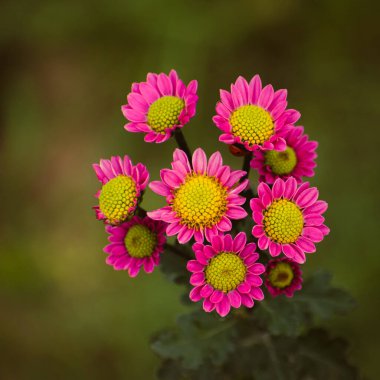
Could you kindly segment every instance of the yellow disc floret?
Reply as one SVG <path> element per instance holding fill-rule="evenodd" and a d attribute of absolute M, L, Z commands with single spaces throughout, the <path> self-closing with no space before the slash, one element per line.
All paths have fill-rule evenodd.
<path fill-rule="evenodd" d="M 304 221 L 302 212 L 295 203 L 287 199 L 277 199 L 263 212 L 264 216 L 263 224 L 266 235 L 272 240 L 278 243 L 285 244 L 294 243 L 301 234 L 303 229 Z"/>
<path fill-rule="evenodd" d="M 173 96 L 165 96 L 158 99 L 150 106 L 147 117 L 148 123 L 151 129 L 158 133 L 164 134 L 166 129 L 170 128 L 170 129 L 179 124 L 179 117 L 181 113 L 184 108 L 185 104 L 183 100 L 177 97 Z"/>
<path fill-rule="evenodd" d="M 287 287 L 291 284 L 294 277 L 294 274 L 291 266 L 287 263 L 283 262 L 279 262 L 269 273 L 268 278 L 272 286 L 279 288 L 283 288 Z"/>
<path fill-rule="evenodd" d="M 186 225 L 190 228 L 201 229 L 214 226 L 220 221 L 227 210 L 227 189 L 214 177 L 210 177 L 206 175 L 192 173 L 187 176 L 184 183 L 175 191 L 172 207 L 182 224 Z"/>
<path fill-rule="evenodd" d="M 130 256 L 137 258 L 142 258 L 151 256 L 156 246 L 157 242 L 157 235 L 148 228 L 146 225 L 136 224 L 129 229 L 125 237 L 125 245 Z"/>
<path fill-rule="evenodd" d="M 241 258 L 234 253 L 230 252 L 223 252 L 212 258 L 205 270 L 206 282 L 211 285 L 215 289 L 220 290 L 224 292 L 228 292 L 234 289 L 245 280 L 246 272 L 246 267 Z"/>
<path fill-rule="evenodd" d="M 102 212 L 110 223 L 113 224 L 123 221 L 129 216 L 129 209 L 135 205 L 137 201 L 136 197 L 137 193 L 136 183 L 131 177 L 123 175 L 119 175 L 103 185 L 99 198 L 99 207 Z"/>
<path fill-rule="evenodd" d="M 297 163 L 297 157 L 295 152 L 293 148 L 288 147 L 283 151 L 277 151 L 273 150 L 265 152 L 265 164 L 269 166 L 274 174 L 281 175 L 291 174 Z"/>
<path fill-rule="evenodd" d="M 246 142 L 250 145 L 261 144 L 270 139 L 274 132 L 274 124 L 270 114 L 261 107 L 254 105 L 245 105 L 235 110 L 232 114 L 229 121 L 232 127 L 233 136 L 240 137 L 243 143 Z"/>

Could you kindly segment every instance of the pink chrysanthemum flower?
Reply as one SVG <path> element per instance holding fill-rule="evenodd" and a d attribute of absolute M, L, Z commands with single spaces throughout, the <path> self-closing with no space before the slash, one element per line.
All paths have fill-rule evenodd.
<path fill-rule="evenodd" d="M 171 70 L 169 75 L 162 73 L 158 74 L 148 73 L 146 82 L 134 83 L 132 86 L 132 91 L 127 97 L 128 104 L 122 106 L 123 115 L 131 122 L 125 125 L 125 129 L 130 132 L 141 132 L 146 133 L 144 140 L 147 142 L 153 142 L 160 143 L 168 140 L 176 128 L 182 128 L 195 115 L 196 109 L 196 104 L 198 99 L 197 92 L 197 81 L 193 80 L 186 86 L 178 76 L 175 70 Z"/>
<path fill-rule="evenodd" d="M 299 265 L 295 262 L 286 258 L 279 259 L 275 259 L 269 261 L 266 267 L 265 276 L 265 284 L 270 294 L 274 297 L 284 293 L 287 297 L 293 297 L 294 292 L 301 289 L 303 280 L 302 277 L 302 272 Z"/>
<path fill-rule="evenodd" d="M 246 244 L 246 236 L 244 232 L 240 232 L 234 239 L 229 234 L 222 236 L 214 235 L 211 241 L 211 245 L 204 245 L 196 242 L 193 246 L 193 251 L 195 252 L 196 260 L 190 260 L 187 265 L 187 269 L 193 273 L 190 278 L 190 282 L 194 287 L 191 291 L 189 296 L 193 302 L 197 302 L 203 299 L 203 307 L 206 312 L 210 312 L 215 309 L 218 314 L 223 317 L 229 313 L 231 307 L 238 308 L 242 305 L 250 308 L 254 306 L 254 300 L 260 301 L 265 297 L 260 287 L 262 284 L 262 280 L 260 276 L 265 270 L 264 265 L 256 262 L 260 256 L 255 252 L 256 244 L 252 243 Z"/>
<path fill-rule="evenodd" d="M 106 263 L 114 267 L 115 270 L 127 270 L 131 277 L 136 277 L 142 267 L 147 273 L 151 273 L 155 266 L 159 265 L 160 255 L 164 249 L 164 245 L 166 241 L 165 232 L 166 227 L 164 223 L 150 219 L 149 217 L 141 218 L 135 215 L 130 221 L 123 223 L 118 226 L 106 226 L 106 230 L 110 235 L 107 239 L 111 242 L 103 249 L 108 255 Z"/>
<path fill-rule="evenodd" d="M 309 187 L 309 183 L 305 182 L 298 186 L 296 181 L 292 176 L 287 180 L 277 179 L 274 183 L 272 189 L 263 181 L 258 187 L 258 198 L 251 199 L 250 204 L 253 214 L 253 219 L 256 224 L 252 230 L 252 234 L 258 238 L 258 245 L 261 250 L 268 249 L 271 256 L 277 256 L 282 252 L 289 258 L 301 264 L 306 261 L 305 252 L 310 253 L 315 252 L 316 248 L 314 243 L 322 241 L 325 235 L 329 234 L 329 229 L 323 224 L 324 218 L 322 215 L 326 210 L 328 206 L 326 202 L 317 199 L 319 194 L 317 188 L 313 187 Z"/>
<path fill-rule="evenodd" d="M 124 156 L 124 159 L 116 155 L 109 160 L 100 160 L 100 164 L 93 164 L 93 167 L 99 180 L 102 184 L 102 189 L 96 193 L 96 197 L 99 198 L 99 206 L 94 207 L 96 213 L 97 219 L 102 220 L 109 224 L 116 225 L 123 222 L 133 215 L 142 194 L 149 180 L 149 174 L 145 166 L 140 163 L 134 166 L 128 156 Z"/>
<path fill-rule="evenodd" d="M 217 115 L 212 118 L 216 125 L 223 133 L 219 138 L 220 141 L 229 144 L 242 144 L 247 150 L 252 151 L 257 149 L 268 150 L 284 150 L 286 147 L 284 139 L 278 133 L 289 125 L 293 125 L 300 117 L 300 113 L 292 109 L 286 109 L 287 105 L 287 91 L 282 89 L 275 92 L 272 85 L 268 85 L 263 88 L 259 75 L 255 75 L 249 83 L 241 76 L 231 86 L 231 93 L 220 89 L 220 95 L 221 101 L 217 104 L 216 109 Z"/>
<path fill-rule="evenodd" d="M 161 181 L 154 181 L 149 184 L 150 188 L 158 194 L 166 197 L 167 206 L 155 211 L 147 213 L 152 219 L 161 220 L 169 224 L 166 231 L 168 236 L 178 235 L 178 240 L 181 244 L 185 244 L 194 236 L 197 242 L 203 242 L 205 237 L 210 242 L 213 235 L 231 230 L 232 226 L 230 219 L 241 219 L 248 215 L 246 211 L 240 206 L 245 203 L 245 198 L 238 194 L 247 187 L 248 180 L 239 181 L 247 172 L 239 170 L 232 172 L 229 166 L 224 166 L 220 152 L 213 153 L 208 162 L 205 152 L 199 147 L 194 153 L 192 159 L 192 168 L 185 153 L 181 149 L 176 149 L 173 155 L 172 170 L 164 169 L 160 171 Z"/>
<path fill-rule="evenodd" d="M 316 141 L 309 141 L 308 136 L 304 132 L 303 127 L 290 127 L 281 135 L 284 139 L 286 143 L 286 149 L 283 151 L 269 150 L 265 151 L 257 150 L 253 153 L 253 158 L 251 161 L 251 167 L 257 169 L 260 175 L 260 180 L 272 185 L 277 178 L 287 179 L 291 176 L 295 178 L 299 184 L 302 181 L 300 177 L 310 177 L 314 176 L 314 168 L 317 166 L 315 160 L 317 156 L 316 151 L 318 144 Z"/>

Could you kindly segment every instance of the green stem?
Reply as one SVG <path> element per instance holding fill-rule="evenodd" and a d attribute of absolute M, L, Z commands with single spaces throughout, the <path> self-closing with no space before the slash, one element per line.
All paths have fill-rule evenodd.
<path fill-rule="evenodd" d="M 266 334 L 262 336 L 262 340 L 268 352 L 270 358 L 273 364 L 273 367 L 276 374 L 277 379 L 280 380 L 284 380 L 284 379 L 280 363 L 277 354 L 276 350 L 274 346 L 271 338 L 269 334 Z"/>
<path fill-rule="evenodd" d="M 166 243 L 165 246 L 165 250 L 167 250 L 173 253 L 178 256 L 187 261 L 188 260 L 192 259 L 193 258 L 189 256 L 186 251 L 184 251 L 173 245 L 169 243 Z"/>
<path fill-rule="evenodd" d="M 192 155 L 189 147 L 181 130 L 182 129 L 177 128 L 174 133 L 174 136 L 179 147 L 181 149 L 184 151 L 188 158 L 190 163 L 192 162 Z"/>

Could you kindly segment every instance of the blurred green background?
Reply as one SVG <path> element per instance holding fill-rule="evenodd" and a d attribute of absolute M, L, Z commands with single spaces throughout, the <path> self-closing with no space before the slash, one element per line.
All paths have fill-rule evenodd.
<path fill-rule="evenodd" d="M 150 350 L 148 339 L 154 331 L 174 323 L 176 314 L 184 309 L 179 302 L 180 289 L 167 281 L 160 272 L 132 279 L 104 264 L 106 238 L 102 224 L 96 221 L 91 207 L 99 185 L 90 164 L 117 154 L 126 154 L 148 166 L 152 179 L 158 179 L 160 167 L 168 167 L 175 144 L 172 140 L 162 145 L 143 143 L 143 135 L 126 133 L 120 107 L 125 101 L 132 81 L 143 81 L 147 72 L 167 72 L 174 67 L 184 80 L 199 79 L 198 116 L 183 130 L 191 147 L 202 146 L 208 154 L 218 149 L 224 153 L 227 162 L 237 168 L 241 165 L 240 159 L 229 156 L 225 145 L 218 142 L 218 130 L 211 122 L 219 88 L 225 88 L 241 74 L 249 78 L 259 72 L 264 82 L 289 90 L 289 105 L 302 113 L 301 123 L 312 138 L 320 142 L 317 174 L 311 183 L 319 186 L 321 197 L 330 203 L 326 221 L 333 232 L 308 259 L 306 272 L 322 267 L 333 271 L 335 284 L 347 288 L 357 298 L 358 306 L 354 312 L 331 322 L 333 332 L 347 337 L 351 343 L 350 358 L 368 378 L 378 378 L 379 339 L 379 300 L 377 288 L 380 264 L 377 236 L 379 232 L 379 118 L 379 38 L 377 3 L 368 1 L 328 0 L 312 1 L 290 0 L 149 1 L 61 0 L 2 0 L 0 7 L 0 141 L 2 166 L 1 205 L 0 308 L 0 379 L 152 379 L 159 361 Z M 161 199 L 148 190 L 144 200 L 144 208 L 151 209 L 162 204 Z"/>

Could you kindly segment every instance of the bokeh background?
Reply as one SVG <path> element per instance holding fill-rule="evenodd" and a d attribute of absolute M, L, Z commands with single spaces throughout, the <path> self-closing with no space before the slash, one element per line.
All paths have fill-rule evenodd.
<path fill-rule="evenodd" d="M 219 88 L 225 88 L 241 74 L 248 77 L 260 72 L 264 82 L 289 90 L 289 104 L 302 112 L 301 123 L 312 138 L 320 142 L 317 174 L 311 183 L 319 186 L 321 197 L 330 203 L 326 221 L 333 231 L 307 263 L 307 271 L 324 268 L 334 272 L 334 283 L 349 290 L 357 299 L 358 307 L 349 315 L 329 322 L 334 334 L 346 336 L 351 343 L 350 359 L 369 378 L 378 378 L 379 339 L 379 282 L 380 254 L 377 242 L 379 231 L 379 105 L 380 97 L 378 9 L 375 2 L 343 0 L 234 0 L 137 1 L 75 0 L 2 0 L 0 7 L 0 143 L 1 155 L 0 358 L 0 379 L 153 379 L 159 361 L 149 349 L 149 338 L 154 331 L 173 324 L 177 313 L 185 309 L 179 302 L 180 289 L 167 281 L 160 272 L 133 279 L 104 265 L 106 238 L 102 224 L 96 221 L 91 208 L 98 185 L 90 164 L 117 154 L 127 154 L 150 167 L 151 179 L 158 179 L 159 168 L 168 165 L 176 142 L 146 145 L 140 134 L 129 134 L 122 129 L 125 122 L 120 111 L 132 82 L 144 80 L 146 72 L 167 72 L 174 67 L 184 80 L 199 79 L 198 116 L 183 130 L 191 147 L 202 146 L 208 154 L 220 149 L 228 162 L 238 169 L 241 160 L 229 156 L 225 145 L 218 142 L 218 131 L 211 122 Z M 144 208 L 151 209 L 163 203 L 148 190 L 144 200 Z"/>

